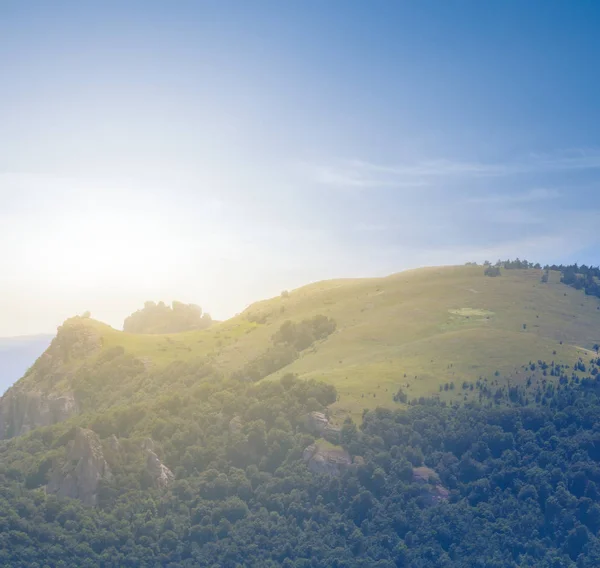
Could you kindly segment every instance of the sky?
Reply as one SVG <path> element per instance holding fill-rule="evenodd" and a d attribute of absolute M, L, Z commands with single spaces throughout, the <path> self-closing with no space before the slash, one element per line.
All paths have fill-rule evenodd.
<path fill-rule="evenodd" d="M 90 309 L 92 316 L 120 328 L 125 317 L 148 300 L 196 302 L 218 320 L 232 316 L 253 302 L 311 282 L 329 278 L 380 276 L 415 267 L 520 257 L 543 263 L 575 262 L 600 265 L 600 3 L 589 1 L 388 1 L 378 0 L 227 1 L 61 2 L 2 0 L 0 8 L 0 337 L 54 331 L 66 318 Z"/>

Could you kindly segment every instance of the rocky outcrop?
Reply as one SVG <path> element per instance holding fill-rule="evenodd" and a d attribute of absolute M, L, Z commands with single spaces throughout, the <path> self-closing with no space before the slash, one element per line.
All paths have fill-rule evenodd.
<path fill-rule="evenodd" d="M 119 453 L 121 450 L 121 444 L 116 436 L 113 434 L 108 438 L 107 443 L 108 447 L 115 453 Z"/>
<path fill-rule="evenodd" d="M 314 411 L 307 414 L 304 418 L 304 426 L 306 430 L 316 436 L 319 436 L 334 444 L 340 443 L 341 437 L 341 428 L 332 424 L 324 413 Z"/>
<path fill-rule="evenodd" d="M 303 453 L 303 459 L 311 472 L 318 474 L 323 474 L 333 476 L 339 475 L 353 464 L 353 460 L 346 450 L 342 448 L 329 448 L 317 443 L 307 446 Z"/>
<path fill-rule="evenodd" d="M 339 444 L 341 441 L 341 428 L 333 425 L 330 422 L 325 428 L 322 435 L 324 439 L 334 444 Z"/>
<path fill-rule="evenodd" d="M 0 401 L 0 440 L 24 434 L 34 428 L 41 426 L 46 426 L 63 421 L 78 413 L 78 406 L 73 395 L 69 393 L 59 396 L 45 395 L 36 391 L 26 392 L 12 387 Z"/>
<path fill-rule="evenodd" d="M 427 504 L 434 505 L 442 501 L 448 500 L 450 495 L 449 491 L 442 485 L 438 475 L 433 469 L 423 466 L 421 467 L 413 468 L 413 482 L 417 483 L 423 486 L 423 495 Z"/>
<path fill-rule="evenodd" d="M 319 412 L 313 411 L 306 415 L 304 420 L 304 424 L 307 430 L 311 433 L 320 436 L 322 435 L 329 423 L 329 421 L 325 414 Z"/>
<path fill-rule="evenodd" d="M 146 469 L 154 487 L 163 489 L 169 486 L 174 481 L 175 477 L 171 470 L 161 462 L 157 455 L 151 450 L 147 450 L 147 458 Z"/>
<path fill-rule="evenodd" d="M 68 384 L 68 380 L 72 374 L 74 361 L 84 362 L 89 356 L 101 349 L 102 343 L 100 336 L 86 318 L 76 317 L 68 320 L 58 328 L 57 334 L 46 351 L 35 363 L 22 379 L 0 399 L 0 440 L 21 435 L 36 427 L 49 425 L 66 420 L 80 411 L 72 392 L 66 392 L 56 386 L 60 384 Z"/>
<path fill-rule="evenodd" d="M 91 506 L 96 505 L 98 488 L 100 481 L 105 480 L 110 480 L 112 476 L 109 466 L 104 457 L 101 443 L 97 435 L 92 430 L 77 428 L 74 440 L 69 443 L 66 463 L 52 472 L 50 480 L 46 488 L 47 492 L 55 494 L 61 497 L 67 497 L 80 500 L 84 505 Z"/>

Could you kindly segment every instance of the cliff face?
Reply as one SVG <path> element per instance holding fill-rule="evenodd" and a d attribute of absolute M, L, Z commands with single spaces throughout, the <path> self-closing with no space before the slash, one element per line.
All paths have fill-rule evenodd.
<path fill-rule="evenodd" d="M 60 497 L 66 497 L 78 499 L 85 505 L 90 506 L 96 505 L 98 488 L 100 481 L 112 479 L 112 474 L 110 468 L 104 457 L 102 446 L 98 437 L 92 430 L 78 428 L 74 439 L 70 444 L 66 464 L 52 472 L 50 480 L 46 488 L 47 492 L 56 494 Z"/>
<path fill-rule="evenodd" d="M 36 427 L 49 425 L 66 420 L 78 412 L 78 408 L 74 396 L 70 393 L 60 396 L 48 395 L 33 391 L 28 392 L 15 389 L 10 389 L 0 401 L 0 440 L 24 434 Z"/>
<path fill-rule="evenodd" d="M 63 421 L 78 413 L 79 409 L 74 394 L 67 389 L 56 386 L 67 380 L 81 361 L 93 354 L 101 348 L 101 340 L 82 318 L 73 318 L 60 327 L 50 346 L 20 381 L 6 392 L 0 400 L 0 440 L 24 434 L 35 427 L 46 426 Z"/>
<path fill-rule="evenodd" d="M 146 469 L 154 487 L 163 489 L 169 486 L 175 477 L 171 470 L 161 462 L 157 455 L 153 451 L 148 449 L 147 451 L 147 460 Z"/>

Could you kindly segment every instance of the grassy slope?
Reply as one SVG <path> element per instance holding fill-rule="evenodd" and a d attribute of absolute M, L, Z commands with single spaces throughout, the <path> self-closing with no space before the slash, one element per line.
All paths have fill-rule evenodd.
<path fill-rule="evenodd" d="M 334 317 L 338 326 L 337 332 L 305 352 L 298 360 L 267 379 L 290 372 L 327 381 L 335 385 L 341 397 L 334 407 L 340 418 L 348 412 L 358 418 L 364 408 L 393 404 L 392 396 L 401 385 L 410 397 L 437 393 L 440 384 L 450 381 L 476 380 L 480 376 L 491 378 L 496 370 L 503 378 L 525 376 L 520 366 L 533 359 L 572 363 L 582 351 L 600 340 L 600 313 L 598 300 L 560 284 L 558 274 L 553 274 L 549 284 L 540 283 L 541 271 L 506 271 L 498 278 L 484 277 L 482 267 L 441 267 L 409 271 L 382 278 L 326 281 L 306 286 L 290 293 L 288 298 L 275 298 L 253 304 L 244 313 L 207 330 L 168 335 L 139 335 L 123 333 L 93 320 L 87 322 L 102 337 L 104 348 L 120 345 L 156 369 L 176 360 L 208 359 L 225 373 L 236 370 L 268 348 L 273 334 L 285 319 L 300 320 L 319 314 Z M 266 317 L 266 323 L 250 323 L 249 314 L 255 318 Z"/>

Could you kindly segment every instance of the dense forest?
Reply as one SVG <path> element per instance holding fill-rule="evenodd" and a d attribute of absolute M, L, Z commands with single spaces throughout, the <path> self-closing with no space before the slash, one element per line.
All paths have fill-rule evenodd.
<path fill-rule="evenodd" d="M 76 435 L 74 425 L 58 424 L 3 443 L 0 454 L 0 565 L 9 567 L 154 566 L 443 567 L 447 566 L 516 567 L 592 567 L 600 564 L 600 381 L 598 377 L 599 359 L 575 362 L 572 369 L 541 362 L 528 365 L 547 374 L 515 391 L 495 380 L 452 388 L 481 391 L 480 401 L 448 405 L 436 399 L 411 400 L 409 406 L 365 412 L 360 426 L 347 419 L 339 434 L 344 450 L 351 458 L 332 475 L 307 468 L 305 449 L 317 439 L 304 422 L 307 413 L 324 412 L 337 396 L 333 387 L 289 375 L 280 380 L 251 384 L 219 377 L 208 369 L 177 363 L 164 372 L 163 379 L 188 386 L 187 395 L 165 394 L 152 403 L 118 407 L 98 415 L 82 414 L 80 423 L 103 439 L 104 451 L 114 475 L 101 484 L 96 508 L 48 494 L 43 490 L 56 460 L 64 459 L 64 446 Z M 173 471 L 175 479 L 168 488 L 153 486 L 145 475 L 140 449 L 151 437 L 154 450 Z"/>

